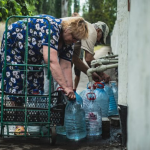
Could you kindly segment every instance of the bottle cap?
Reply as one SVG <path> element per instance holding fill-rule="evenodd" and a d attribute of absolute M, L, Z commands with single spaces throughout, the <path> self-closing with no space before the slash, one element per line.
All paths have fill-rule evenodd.
<path fill-rule="evenodd" d="M 95 82 L 94 85 L 96 88 L 102 88 L 100 89 L 104 88 L 104 84 L 100 82 Z"/>
<path fill-rule="evenodd" d="M 33 89 L 33 93 L 36 94 L 40 93 L 39 92 L 39 90 L 37 89 Z"/>

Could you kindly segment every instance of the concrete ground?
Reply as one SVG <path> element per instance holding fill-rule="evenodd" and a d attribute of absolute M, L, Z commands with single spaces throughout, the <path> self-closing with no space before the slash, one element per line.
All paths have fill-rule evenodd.
<path fill-rule="evenodd" d="M 55 145 L 53 146 L 49 144 L 48 139 L 40 138 L 41 139 L 35 138 L 30 139 L 20 138 L 5 138 L 5 140 L 0 139 L 0 150 L 50 150 L 48 149 L 55 150 L 125 150 L 125 148 L 121 146 L 121 142 L 120 129 L 119 127 L 111 127 L 111 137 L 108 139 L 103 139 L 100 137 L 96 139 L 89 139 L 87 138 L 77 142 L 68 140 L 65 136 L 63 136 L 57 135 L 57 140 Z"/>
<path fill-rule="evenodd" d="M 65 136 L 63 136 L 57 135 L 57 139 L 56 144 L 55 146 L 51 146 L 48 141 L 48 139 L 41 138 L 39 139 L 34 138 L 30 139 L 20 138 L 5 138 L 5 140 L 2 140 L 2 138 L 0 138 L 0 150 L 50 150 L 48 149 L 55 150 L 125 150 L 125 148 L 121 146 L 121 142 L 120 127 L 112 127 L 111 125 L 111 129 L 110 138 L 106 139 L 102 139 L 102 137 L 100 137 L 97 139 L 89 139 L 87 138 L 83 140 L 77 142 L 68 140 Z M 77 90 L 80 92 L 86 88 L 88 81 L 88 79 L 86 75 L 82 73 L 81 74 L 81 79 Z M 106 55 L 107 51 L 110 51 L 109 47 L 106 47 L 102 49 L 95 52 L 95 57 L 98 58 L 102 56 L 102 55 Z"/>

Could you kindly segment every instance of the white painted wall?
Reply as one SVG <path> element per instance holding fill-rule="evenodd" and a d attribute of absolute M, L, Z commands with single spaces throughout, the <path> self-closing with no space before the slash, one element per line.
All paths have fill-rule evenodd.
<path fill-rule="evenodd" d="M 150 0 L 131 0 L 131 8 L 129 13 L 127 7 L 127 0 L 118 0 L 118 8 L 117 19 L 116 23 L 112 37 L 112 52 L 114 48 L 118 51 L 119 57 L 119 103 L 122 104 L 126 102 L 128 106 L 128 150 L 150 150 L 150 69 L 149 65 L 150 59 L 150 8 L 149 10 L 150 4 Z"/>
<path fill-rule="evenodd" d="M 128 80 L 128 103 L 129 107 L 128 126 L 128 146 L 129 150 L 150 150 L 150 66 L 149 68 L 150 60 L 150 0 L 132 0 L 131 3 L 130 20 L 128 44 L 128 50 L 129 48 L 128 55 L 128 75 L 129 79 Z"/>
<path fill-rule="evenodd" d="M 115 24 L 113 33 L 111 39 L 111 43 L 112 50 L 114 54 L 118 54 L 119 56 L 119 64 L 118 68 L 119 72 L 118 75 L 119 81 L 118 88 L 119 86 L 119 91 L 118 104 L 125 105 L 127 105 L 127 93 L 128 78 L 127 74 L 128 70 L 127 64 L 128 64 L 127 60 L 128 52 L 128 41 L 127 43 L 128 35 L 128 19 L 129 13 L 127 10 L 127 0 L 118 0 L 117 7 L 117 17 L 116 24 Z"/>

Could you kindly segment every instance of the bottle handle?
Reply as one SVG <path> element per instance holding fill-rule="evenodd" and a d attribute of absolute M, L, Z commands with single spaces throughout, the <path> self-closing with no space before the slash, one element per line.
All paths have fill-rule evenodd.
<path fill-rule="evenodd" d="M 63 91 L 61 92 L 65 93 L 62 87 L 58 87 L 57 90 L 58 91 Z"/>
<path fill-rule="evenodd" d="M 96 98 L 96 97 L 95 93 L 89 92 L 91 93 L 87 93 L 86 95 L 88 100 L 95 100 Z"/>
<path fill-rule="evenodd" d="M 58 91 L 63 91 L 63 88 L 62 87 L 58 87 L 57 90 Z"/>
<path fill-rule="evenodd" d="M 94 87 L 96 88 L 94 89 L 99 88 L 98 84 L 101 84 L 104 89 L 104 84 L 100 82 L 96 82 L 93 84 L 93 88 Z"/>

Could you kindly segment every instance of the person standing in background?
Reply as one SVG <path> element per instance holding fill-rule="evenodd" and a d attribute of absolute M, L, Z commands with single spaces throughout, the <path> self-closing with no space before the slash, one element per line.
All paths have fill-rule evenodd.
<path fill-rule="evenodd" d="M 74 50 L 72 62 L 75 66 L 79 70 L 86 74 L 87 74 L 87 70 L 91 67 L 91 61 L 95 59 L 94 56 L 94 46 L 98 44 L 106 44 L 106 38 L 109 32 L 109 29 L 106 23 L 99 21 L 93 24 L 90 23 L 86 21 L 86 22 L 88 26 L 89 31 L 89 35 L 87 39 L 86 40 L 82 40 L 78 41 L 74 44 Z M 109 82 L 110 78 L 110 76 L 102 72 L 100 73 L 94 72 L 92 75 L 93 79 L 95 82 L 104 80 L 105 82 Z M 83 57 L 81 61 L 80 56 L 81 50 L 84 50 L 85 52 L 85 60 L 87 64 L 87 66 L 83 61 Z M 76 12 L 75 11 L 72 15 L 72 17 L 79 17 L 79 14 Z M 74 83 L 74 87 L 74 88 L 78 88 L 75 85 L 77 83 Z"/>

